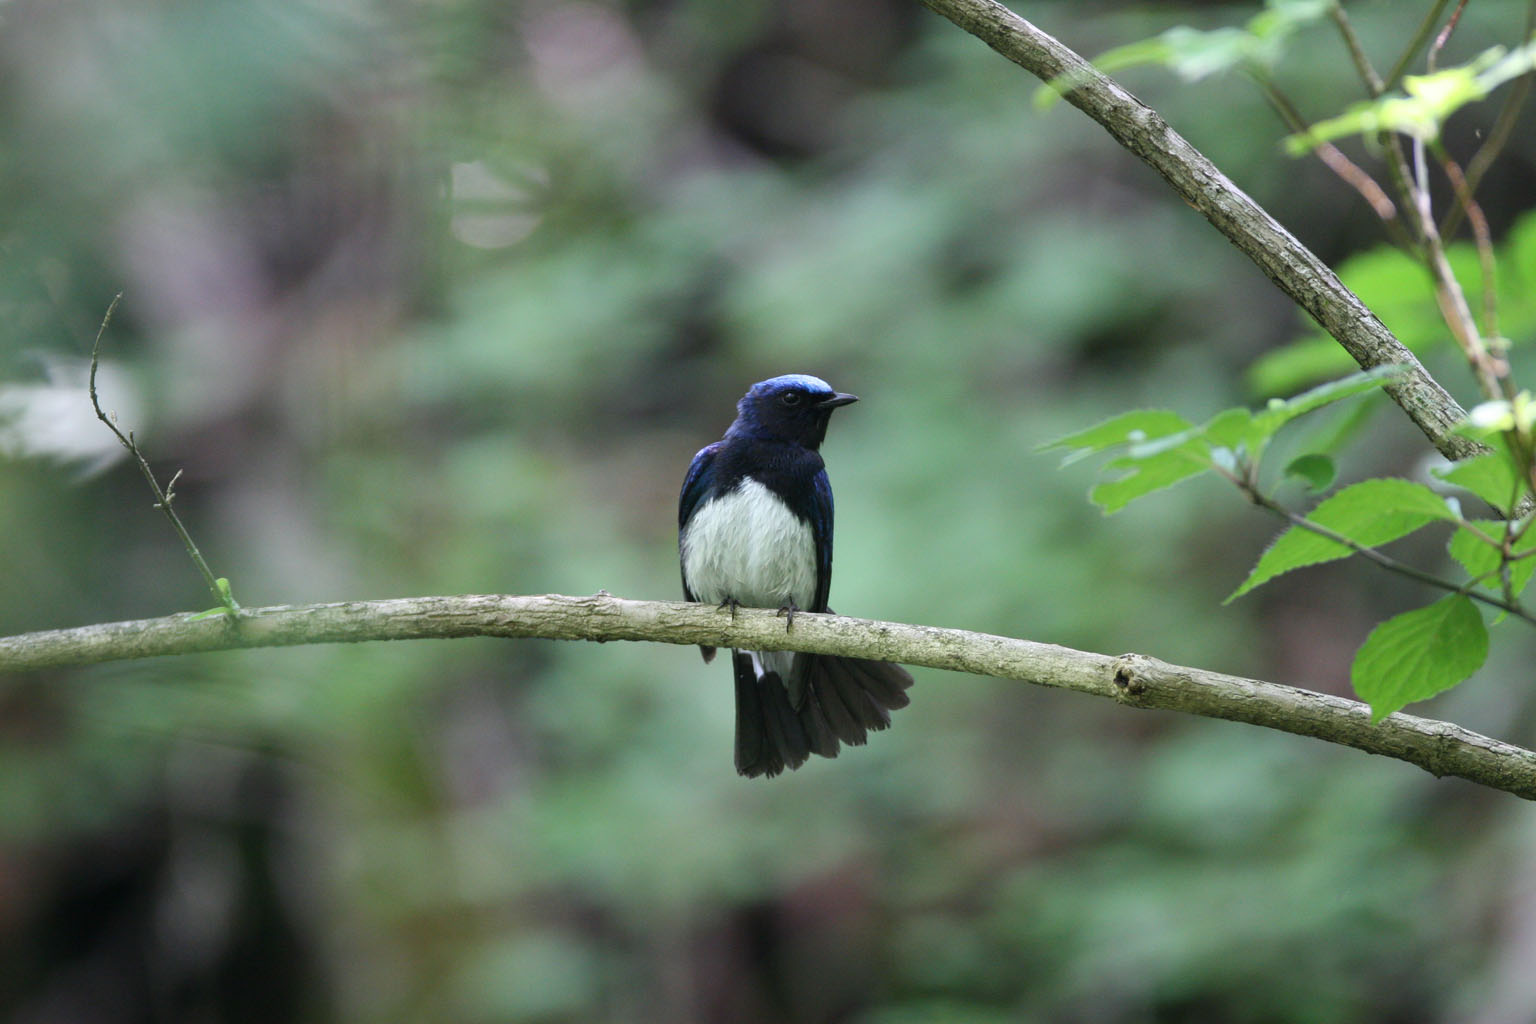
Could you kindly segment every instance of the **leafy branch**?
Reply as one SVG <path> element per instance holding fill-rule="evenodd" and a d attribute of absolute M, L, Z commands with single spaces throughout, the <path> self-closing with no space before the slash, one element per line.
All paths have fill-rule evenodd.
<path fill-rule="evenodd" d="M 1108 513 L 1177 482 L 1209 471 L 1232 483 L 1251 502 L 1289 523 L 1228 601 L 1292 570 L 1358 555 L 1389 571 L 1447 591 L 1450 597 L 1383 622 L 1355 656 L 1351 682 L 1379 717 L 1461 683 L 1487 659 L 1488 633 L 1474 601 L 1536 626 L 1536 617 L 1518 601 L 1532 574 L 1530 517 L 1515 514 L 1530 501 L 1531 489 L 1507 438 L 1528 431 L 1536 413 L 1536 399 L 1482 406 L 1491 452 L 1454 464 L 1438 474 L 1449 485 L 1469 492 L 1500 512 L 1501 521 L 1468 520 L 1459 504 L 1418 482 L 1394 479 L 1364 480 L 1343 488 L 1303 515 L 1286 507 L 1264 488 L 1264 457 L 1278 432 L 1301 416 L 1384 384 L 1391 376 L 1384 370 L 1354 375 L 1253 412 L 1243 408 L 1228 409 L 1197 426 L 1166 410 L 1143 410 L 1126 413 L 1043 446 L 1067 451 L 1066 462 L 1102 452 L 1119 452 L 1105 467 L 1112 476 L 1090 490 L 1090 499 Z M 1455 527 L 1447 552 L 1468 572 L 1461 582 L 1398 560 L 1377 549 L 1437 522 Z M 1331 456 L 1315 449 L 1289 461 L 1281 477 L 1303 478 L 1315 492 L 1328 489 L 1336 473 Z"/>
<path fill-rule="evenodd" d="M 1412 212 L 1422 258 L 1431 275 L 1440 311 L 1487 398 L 1511 397 L 1515 391 L 1503 350 L 1508 344 L 1499 334 L 1493 244 L 1485 215 L 1474 197 L 1475 184 L 1443 147 L 1440 138 L 1444 122 L 1464 106 L 1482 100 L 1502 84 L 1518 78 L 1527 80 L 1536 64 L 1536 38 L 1511 52 L 1496 46 L 1461 66 L 1437 71 L 1437 58 L 1455 29 L 1466 6 L 1461 0 L 1435 38 L 1426 56 L 1427 74 L 1402 78 L 1406 95 L 1391 94 L 1362 49 L 1342 5 L 1334 2 L 1331 13 L 1371 100 L 1356 104 L 1344 113 L 1294 133 L 1286 142 L 1293 154 L 1306 152 L 1343 135 L 1356 134 L 1376 141 L 1387 157 L 1390 176 L 1405 206 Z M 1482 275 L 1483 323 L 1481 331 L 1447 258 L 1442 231 L 1433 212 L 1425 158 L 1426 147 L 1433 152 L 1456 197 L 1446 224 L 1454 227 L 1465 214 L 1472 226 Z M 1410 139 L 1414 160 L 1410 169 L 1398 136 Z M 1482 148 L 1477 155 L 1491 160 L 1497 149 Z M 1406 53 L 1415 53 L 1423 40 L 1416 37 Z M 1395 82 L 1407 59 L 1407 54 L 1391 76 Z M 1506 104 L 1504 115 L 1512 117 L 1518 106 Z M 1530 38 L 1532 21 L 1528 15 L 1525 35 Z"/>
<path fill-rule="evenodd" d="M 469 595 L 246 609 L 236 622 L 181 615 L 0 638 L 0 673 L 84 665 L 116 660 L 238 649 L 324 643 L 480 636 L 599 641 L 638 641 L 807 652 L 871 658 L 1015 680 L 1108 698 L 1130 707 L 1165 710 L 1252 724 L 1403 760 L 1439 776 L 1453 776 L 1536 801 L 1536 753 L 1450 724 L 1397 712 L 1374 723 L 1369 708 L 1353 700 L 1279 684 L 1169 664 L 1138 654 L 1113 656 L 989 634 L 810 613 L 797 614 L 791 632 L 773 611 L 743 608 L 734 616 L 697 603 L 632 601 L 601 593 L 589 597 Z"/>
<path fill-rule="evenodd" d="M 1350 377 L 1256 413 L 1231 408 L 1198 426 L 1165 409 L 1127 413 L 1048 445 L 1070 450 L 1067 460 L 1112 449 L 1120 452 L 1089 496 L 1109 514 L 1144 495 L 1208 471 L 1226 478 L 1254 503 L 1290 523 L 1233 597 L 1285 571 L 1356 554 L 1392 571 L 1450 592 L 1448 597 L 1378 625 L 1356 656 L 1351 679 L 1378 718 L 1465 680 L 1487 658 L 1488 632 L 1474 601 L 1536 624 L 1517 598 L 1530 577 L 1524 539 L 1536 494 L 1535 399 L 1515 388 L 1500 331 L 1493 241 L 1469 180 L 1438 140 L 1445 119 L 1513 79 L 1528 79 L 1536 63 L 1536 38 L 1510 51 L 1498 47 L 1459 67 L 1437 70 L 1436 61 L 1466 5 L 1460 2 L 1436 35 L 1444 5 L 1438 3 L 1385 80 L 1375 71 L 1338 0 L 1272 0 L 1243 27 L 1202 31 L 1181 27 L 1107 52 L 1093 65 L 993 0 L 924 0 L 934 9 L 1043 80 L 1149 164 L 1269 274 L 1359 365 L 1372 371 L 1397 362 L 1400 372 L 1368 381 Z M 1102 70 L 1148 63 L 1167 65 L 1189 81 L 1236 69 L 1255 79 L 1293 132 L 1286 144 L 1295 155 L 1320 150 L 1323 161 L 1370 202 L 1394 237 L 1429 270 L 1436 306 L 1488 400 L 1470 420 L 1416 361 L 1384 356 L 1410 350 L 1382 326 L 1385 343 L 1362 340 L 1327 314 L 1360 302 L 1342 281 L 1275 267 L 1272 258 L 1296 243 L 1237 191 L 1155 115 L 1102 74 Z M 1352 394 L 1378 383 L 1455 465 L 1441 476 L 1498 508 L 1505 521 L 1500 532 L 1462 516 L 1459 505 L 1424 485 L 1402 480 L 1364 480 L 1328 498 L 1307 514 L 1291 511 L 1259 487 L 1259 461 L 1275 432 L 1297 414 Z M 1292 34 L 1325 15 L 1333 21 L 1370 97 L 1338 116 L 1309 126 L 1269 76 Z M 1427 154 L 1431 152 L 1453 186 L 1457 208 L 1471 218 L 1482 285 L 1483 324 L 1473 315 L 1430 203 Z M 1435 521 L 1455 525 L 1448 552 L 1469 571 L 1464 583 L 1409 565 L 1376 550 Z M 1395 225 L 1396 207 L 1370 175 L 1330 145 L 1347 134 L 1377 143 L 1416 237 L 1406 238 Z M 1312 450 L 1285 468 L 1321 491 L 1333 482 L 1334 465 L 1325 452 Z M 1433 33 L 1423 76 L 1403 73 Z M 1302 278 L 1321 283 L 1321 295 L 1297 284 Z M 1413 143 L 1410 166 L 1399 136 Z M 1406 95 L 1389 92 L 1400 80 Z M 1302 248 L 1300 263 L 1316 260 Z"/>
<path fill-rule="evenodd" d="M 182 474 L 179 469 L 162 489 L 131 430 L 126 434 L 117 426 L 115 413 L 110 416 L 102 410 L 98 397 L 96 383 L 101 341 L 122 296 L 120 291 L 109 305 L 93 342 L 89 378 L 89 397 L 96 415 L 112 432 L 133 458 L 156 498 L 155 506 L 165 513 L 218 605 L 211 613 L 221 613 L 232 618 L 239 614 L 240 607 L 233 597 L 229 581 L 225 578 L 215 576 L 173 506 L 176 484 Z"/>
<path fill-rule="evenodd" d="M 924 4 L 1060 92 L 1065 100 L 1101 124 L 1119 143 L 1159 173 L 1186 202 L 1202 214 L 1349 353 L 1361 368 L 1400 365 L 1402 372 L 1383 388 L 1444 455 L 1455 460 L 1487 450 L 1479 442 L 1455 432 L 1466 412 L 1364 303 L 1318 258 L 1152 110 L 1070 48 L 994 0 L 923 0 Z"/>

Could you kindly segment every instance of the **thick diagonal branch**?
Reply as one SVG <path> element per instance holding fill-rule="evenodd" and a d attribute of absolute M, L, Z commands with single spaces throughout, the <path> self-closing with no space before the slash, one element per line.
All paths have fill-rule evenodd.
<path fill-rule="evenodd" d="M 1065 45 L 993 0 L 923 0 L 924 4 L 1045 82 L 1066 81 L 1065 99 L 1101 124 L 1118 142 L 1148 164 L 1332 336 L 1365 369 L 1396 363 L 1407 368 L 1403 376 L 1384 388 L 1443 455 L 1456 460 L 1485 450 L 1476 442 L 1451 432 L 1466 416 L 1459 404 L 1433 379 L 1416 358 L 1340 280 L 1327 265 L 1301 243 L 1152 110 Z"/>
<path fill-rule="evenodd" d="M 243 648 L 338 642 L 483 636 L 601 641 L 624 640 L 858 656 L 1011 679 L 1107 697 L 1135 707 L 1163 709 L 1241 722 L 1320 739 L 1409 762 L 1438 776 L 1451 775 L 1536 800 L 1536 753 L 1450 724 L 1397 713 L 1372 726 L 1368 707 L 1356 701 L 1288 686 L 1171 665 L 1140 655 L 1111 656 L 988 634 L 809 613 L 797 614 L 792 631 L 770 611 L 742 609 L 733 617 L 705 604 L 630 601 L 602 594 L 588 597 L 550 595 L 429 597 L 246 610 L 238 618 L 178 616 L 0 637 L 0 672 L 86 665 L 106 661 Z"/>

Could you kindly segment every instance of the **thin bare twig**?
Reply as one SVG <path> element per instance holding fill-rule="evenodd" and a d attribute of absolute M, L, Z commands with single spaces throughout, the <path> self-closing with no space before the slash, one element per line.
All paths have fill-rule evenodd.
<path fill-rule="evenodd" d="M 1452 187 L 1457 200 L 1457 208 L 1465 210 L 1472 228 L 1481 271 L 1483 308 L 1483 334 L 1496 345 L 1501 337 L 1498 319 L 1496 265 L 1490 228 L 1480 204 L 1475 200 L 1462 169 L 1438 142 L 1434 148 L 1443 170 Z M 1504 397 L 1513 398 L 1513 385 L 1505 374 L 1504 381 Z"/>
<path fill-rule="evenodd" d="M 1459 24 L 1460 19 L 1467 5 L 1467 0 L 1458 0 L 1457 6 L 1446 23 L 1437 35 L 1426 56 L 1426 62 L 1427 70 L 1432 73 L 1436 70 L 1436 64 L 1439 53 L 1445 46 Z"/>
<path fill-rule="evenodd" d="M 1446 323 L 1468 362 L 1485 396 L 1491 400 L 1512 398 L 1513 390 L 1508 361 L 1489 351 L 1472 313 L 1464 292 L 1449 263 L 1429 201 L 1422 142 L 1414 140 L 1418 184 L 1413 187 L 1417 217 L 1424 244 L 1425 259 L 1434 281 L 1436 299 Z"/>
<path fill-rule="evenodd" d="M 115 414 L 109 417 L 103 410 L 99 402 L 96 384 L 101 342 L 114 312 L 122 297 L 121 291 L 113 299 L 104 316 L 93 344 L 89 380 L 89 396 L 97 417 L 109 428 L 134 459 L 156 498 L 155 507 L 164 511 L 216 601 L 230 617 L 237 615 L 240 610 L 232 595 L 227 581 L 216 578 L 173 507 L 174 487 L 181 474 L 181 469 L 173 475 L 168 486 L 162 490 L 147 460 L 136 442 L 131 431 L 125 435 L 115 422 Z"/>

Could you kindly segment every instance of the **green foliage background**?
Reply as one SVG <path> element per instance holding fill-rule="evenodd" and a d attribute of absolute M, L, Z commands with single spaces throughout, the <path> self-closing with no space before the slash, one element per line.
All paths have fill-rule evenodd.
<path fill-rule="evenodd" d="M 1071 109 L 1033 110 L 1033 81 L 945 22 L 896 0 L 598 3 L 227 0 L 87 6 L 10 0 L 0 18 L 0 634 L 205 608 L 209 596 L 80 391 L 91 338 L 112 294 L 127 292 L 105 346 L 103 393 L 163 472 L 183 467 L 179 504 L 214 567 L 246 605 L 450 592 L 593 592 L 676 598 L 675 496 L 690 455 L 724 429 L 745 386 L 777 372 L 813 372 L 865 399 L 836 418 L 825 452 L 839 499 L 835 607 L 848 614 L 992 631 L 1348 692 L 1349 660 L 1373 624 L 1433 596 L 1352 561 L 1292 573 L 1225 607 L 1276 527 L 1210 479 L 1191 482 L 1107 520 L 1083 500 L 1095 472 L 1034 454 L 1039 444 L 1134 406 L 1176 409 L 1192 420 L 1255 399 L 1249 367 L 1311 329 L 1259 273 L 1145 169 Z M 868 746 L 768 783 L 732 774 L 727 673 L 679 647 L 458 641 L 221 654 L 0 679 L 0 1009 L 23 1021 L 1354 1021 L 1527 1019 L 1536 837 L 1526 804 L 1350 751 L 1228 724 L 1141 713 L 1001 681 L 919 671 L 913 705 Z M 1283 127 L 1236 74 L 1194 86 L 1139 68 L 1126 82 L 1333 264 L 1380 240 L 1367 208 L 1318 166 L 1282 155 Z M 1511 623 L 1479 677 L 1424 710 L 1519 743 L 1536 744 L 1529 643 Z M 1184 24 L 1241 25 L 1252 7 L 1042 4 L 1028 16 L 1088 54 Z M 1311 117 L 1330 116 L 1359 95 L 1338 40 L 1321 24 L 1297 31 L 1274 73 Z M 1424 440 L 1388 407 L 1342 463 L 1343 478 L 1414 474 Z M 1536 134 L 1529 116 L 1482 192 L 1499 237 L 1532 202 Z M 1517 36 L 1523 4 L 1474 3 L 1447 54 L 1463 59 Z M 1379 62 L 1392 60 L 1422 12 L 1374 1 L 1350 9 Z M 1467 402 L 1471 383 L 1443 344 L 1425 360 Z M 1453 120 L 1446 144 L 1467 147 L 1492 114 L 1480 107 Z M 1433 565 L 1444 551 L 1415 537 L 1409 552 Z"/>

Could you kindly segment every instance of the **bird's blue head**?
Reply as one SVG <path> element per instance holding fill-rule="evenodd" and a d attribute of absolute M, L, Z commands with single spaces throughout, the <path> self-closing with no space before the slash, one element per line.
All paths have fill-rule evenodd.
<path fill-rule="evenodd" d="M 791 374 L 768 379 L 753 385 L 738 403 L 738 416 L 727 434 L 743 434 L 792 442 L 815 450 L 823 441 L 831 412 L 836 408 L 859 400 L 854 395 L 835 392 L 825 381 L 811 375 Z"/>

